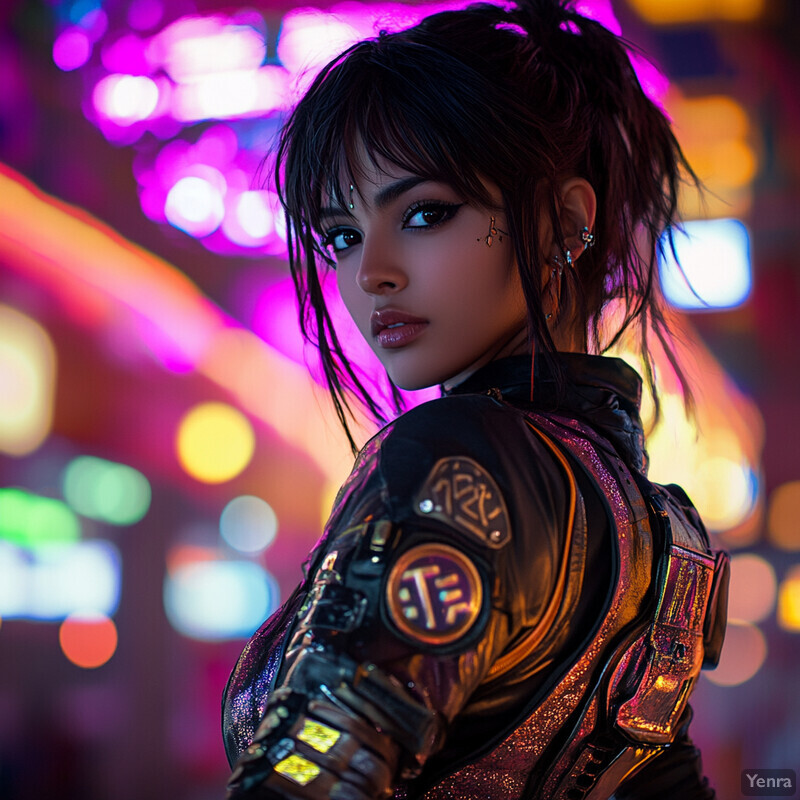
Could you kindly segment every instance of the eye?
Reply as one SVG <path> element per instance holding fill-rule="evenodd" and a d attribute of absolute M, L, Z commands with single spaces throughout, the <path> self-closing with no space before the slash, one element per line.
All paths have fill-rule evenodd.
<path fill-rule="evenodd" d="M 423 201 L 412 205 L 407 211 L 403 219 L 403 228 L 433 228 L 448 221 L 454 217 L 463 204 L 438 201 Z"/>
<path fill-rule="evenodd" d="M 335 254 L 341 253 L 360 243 L 362 239 L 361 234 L 356 230 L 352 228 L 339 227 L 329 230 L 322 239 L 321 243 L 324 248 L 332 248 Z"/>

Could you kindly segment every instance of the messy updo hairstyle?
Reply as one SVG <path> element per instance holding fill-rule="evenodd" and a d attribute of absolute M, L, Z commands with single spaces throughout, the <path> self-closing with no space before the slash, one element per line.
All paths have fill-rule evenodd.
<path fill-rule="evenodd" d="M 275 161 L 278 190 L 287 215 L 290 266 L 300 305 L 302 334 L 316 345 L 337 412 L 346 432 L 349 397 L 356 396 L 377 421 L 385 421 L 385 412 L 343 352 L 324 301 L 320 274 L 332 260 L 321 241 L 320 209 L 331 200 L 347 212 L 347 188 L 376 160 L 453 187 L 467 202 L 492 207 L 481 176 L 498 185 L 528 309 L 529 338 L 534 351 L 560 376 L 559 360 L 542 310 L 541 273 L 554 254 L 543 252 L 537 235 L 540 219 L 550 218 L 556 245 L 563 253 L 577 232 L 561 230 L 558 187 L 569 177 L 584 177 L 597 193 L 596 246 L 583 252 L 562 283 L 561 303 L 585 322 L 584 343 L 589 352 L 603 353 L 630 327 L 636 332 L 648 382 L 655 393 L 648 330 L 660 339 L 673 363 L 658 286 L 656 254 L 661 234 L 675 221 L 679 180 L 694 177 L 663 113 L 644 93 L 628 57 L 631 46 L 597 22 L 577 14 L 566 0 L 519 0 L 512 5 L 475 4 L 463 9 L 434 14 L 408 30 L 381 34 L 352 46 L 322 69 L 283 127 Z M 610 327 L 602 312 L 612 300 L 621 309 Z"/>

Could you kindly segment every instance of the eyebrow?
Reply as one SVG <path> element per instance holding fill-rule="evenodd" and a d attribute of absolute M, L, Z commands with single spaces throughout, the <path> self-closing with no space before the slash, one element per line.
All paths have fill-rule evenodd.
<path fill-rule="evenodd" d="M 374 200 L 375 207 L 380 210 L 387 206 L 403 194 L 421 183 L 427 182 L 431 179 L 419 176 L 409 176 L 387 185 L 381 188 L 376 194 Z M 321 220 L 329 217 L 343 215 L 351 217 L 353 216 L 349 209 L 345 209 L 340 206 L 328 206 L 320 209 L 319 216 Z"/>

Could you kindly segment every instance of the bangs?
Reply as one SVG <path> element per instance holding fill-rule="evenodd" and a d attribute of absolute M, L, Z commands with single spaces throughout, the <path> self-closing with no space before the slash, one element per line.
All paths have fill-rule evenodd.
<path fill-rule="evenodd" d="M 286 125 L 279 158 L 279 187 L 290 218 L 307 232 L 321 233 L 320 208 L 331 201 L 348 213 L 349 185 L 358 183 L 368 170 L 394 168 L 452 186 L 466 201 L 487 206 L 492 202 L 479 176 L 483 175 L 498 180 L 498 164 L 515 160 L 496 152 L 501 146 L 503 121 L 486 98 L 492 96 L 497 107 L 498 88 L 468 65 L 444 51 L 402 39 L 403 34 L 386 35 L 356 45 L 322 70 Z"/>

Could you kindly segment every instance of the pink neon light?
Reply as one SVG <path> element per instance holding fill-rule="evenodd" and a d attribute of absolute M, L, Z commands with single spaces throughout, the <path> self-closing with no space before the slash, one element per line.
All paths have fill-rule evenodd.
<path fill-rule="evenodd" d="M 92 43 L 86 32 L 77 27 L 70 27 L 63 31 L 56 39 L 53 46 L 52 54 L 54 63 L 64 71 L 74 70 L 84 65 L 92 54 Z"/>
<path fill-rule="evenodd" d="M 263 63 L 265 56 L 264 35 L 251 26 L 232 24 L 226 17 L 205 17 L 184 17 L 173 23 L 152 39 L 148 51 L 148 58 L 153 66 L 163 66 L 174 81 L 179 82 L 190 81 L 201 75 L 243 70 L 255 70 Z"/>
<path fill-rule="evenodd" d="M 153 72 L 146 56 L 147 42 L 135 34 L 125 34 L 111 44 L 103 48 L 101 55 L 101 59 L 104 66 L 111 73 L 123 73 L 133 75 L 149 75 Z"/>

